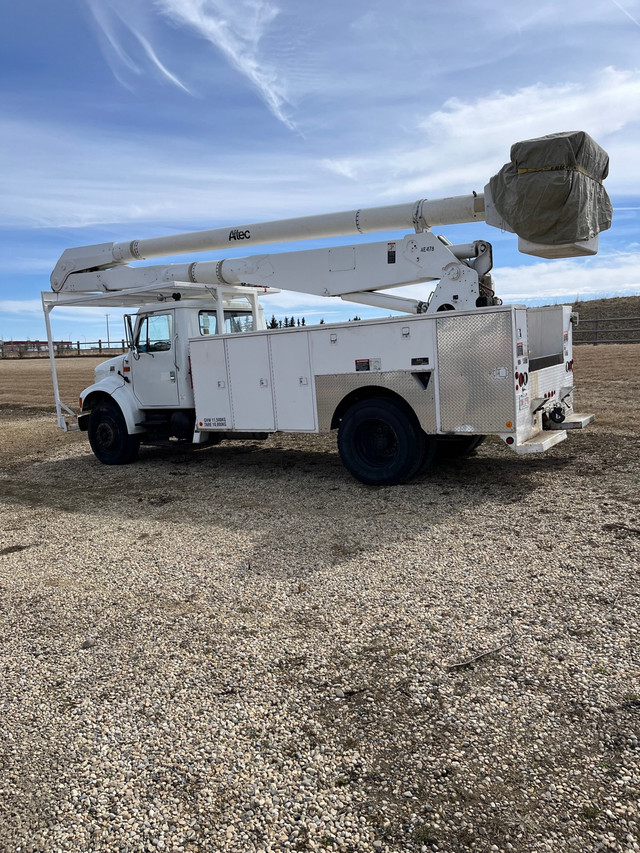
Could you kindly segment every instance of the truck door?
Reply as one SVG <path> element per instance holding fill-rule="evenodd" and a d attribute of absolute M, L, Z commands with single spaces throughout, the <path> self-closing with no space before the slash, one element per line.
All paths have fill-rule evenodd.
<path fill-rule="evenodd" d="M 179 403 L 178 372 L 176 360 L 177 337 L 174 330 L 174 310 L 169 310 L 162 313 L 139 315 L 134 344 L 131 374 L 134 394 L 143 407 L 176 407 Z"/>

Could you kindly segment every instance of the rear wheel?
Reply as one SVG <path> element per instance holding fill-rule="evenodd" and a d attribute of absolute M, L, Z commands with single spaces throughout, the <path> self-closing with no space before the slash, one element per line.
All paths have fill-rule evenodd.
<path fill-rule="evenodd" d="M 417 472 L 425 456 L 424 434 L 413 412 L 401 403 L 382 397 L 377 397 L 361 401 L 353 405 L 343 417 L 338 434 L 338 447 L 342 462 L 347 469 L 357 480 L 368 485 L 392 485 L 406 482 Z"/>
<path fill-rule="evenodd" d="M 125 420 L 119 408 L 115 403 L 108 401 L 103 401 L 94 408 L 90 415 L 88 427 L 88 435 L 91 448 L 98 460 L 104 464 L 113 465 L 129 464 L 137 457 L 141 439 L 135 435 L 129 435 L 127 429 Z"/>

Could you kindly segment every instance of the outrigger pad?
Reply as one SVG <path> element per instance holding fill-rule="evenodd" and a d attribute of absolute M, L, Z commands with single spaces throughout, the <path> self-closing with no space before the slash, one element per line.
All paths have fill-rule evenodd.
<path fill-rule="evenodd" d="M 609 156 L 584 130 L 554 134 L 516 143 L 510 149 L 511 162 L 505 165 L 490 181 L 490 189 L 493 205 L 508 227 L 526 241 L 550 245 L 568 244 L 590 240 L 611 226 L 612 206 L 602 182 L 608 175 Z"/>

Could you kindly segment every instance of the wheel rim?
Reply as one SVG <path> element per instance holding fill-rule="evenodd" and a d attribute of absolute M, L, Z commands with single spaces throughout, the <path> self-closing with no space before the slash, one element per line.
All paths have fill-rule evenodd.
<path fill-rule="evenodd" d="M 105 450 L 111 450 L 116 446 L 117 440 L 116 430 L 114 425 L 111 421 L 103 420 L 98 426 L 96 430 L 96 439 L 101 448 Z"/>
<path fill-rule="evenodd" d="M 367 419 L 357 426 L 354 436 L 354 445 L 361 459 L 369 466 L 379 468 L 385 467 L 395 460 L 398 450 L 398 442 L 396 433 L 385 421 L 378 419 Z"/>

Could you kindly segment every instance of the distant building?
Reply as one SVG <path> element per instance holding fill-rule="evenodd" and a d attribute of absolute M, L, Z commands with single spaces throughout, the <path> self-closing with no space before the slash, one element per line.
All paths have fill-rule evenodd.
<path fill-rule="evenodd" d="M 22 341 L 12 340 L 10 341 L 0 341 L 0 353 L 3 355 L 14 355 L 12 354 L 23 355 L 29 353 L 38 353 L 47 352 L 48 346 L 47 341 L 34 341 L 30 340 Z M 55 351 L 58 353 L 71 350 L 74 344 L 70 341 L 53 341 Z"/>

